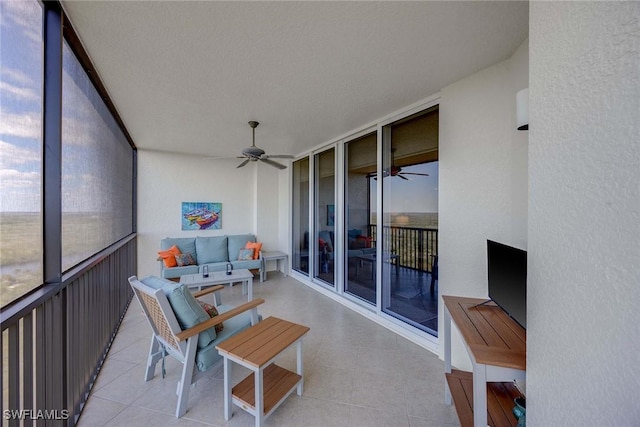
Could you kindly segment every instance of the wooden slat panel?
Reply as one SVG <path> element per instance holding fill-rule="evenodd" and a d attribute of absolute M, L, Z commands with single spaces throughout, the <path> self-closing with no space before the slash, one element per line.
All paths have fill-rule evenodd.
<path fill-rule="evenodd" d="M 526 331 L 518 324 L 511 319 L 503 309 L 494 309 L 483 312 L 483 314 L 487 323 L 494 326 L 499 332 L 506 345 L 510 348 L 519 348 L 525 345 L 526 341 Z"/>
<path fill-rule="evenodd" d="M 489 365 L 498 366 L 516 369 L 525 370 L 526 368 L 526 350 L 516 351 L 507 348 L 501 349 L 496 349 L 495 347 L 479 346 L 470 346 L 471 351 L 472 351 L 477 362 Z"/>
<path fill-rule="evenodd" d="M 486 305 L 482 306 L 466 305 L 465 310 L 469 319 L 478 332 L 483 341 L 489 346 L 494 347 L 507 347 L 499 332 L 493 327 L 497 325 L 489 324 L 486 319 L 485 314 L 496 309 L 497 307 Z"/>
<path fill-rule="evenodd" d="M 457 301 L 451 297 L 443 296 L 443 298 L 452 317 L 464 339 L 469 345 L 475 344 L 486 345 L 485 341 L 481 336 L 478 331 L 469 318 L 465 306 L 462 301 Z M 476 300 L 481 302 L 483 300 Z"/>
<path fill-rule="evenodd" d="M 215 347 L 220 351 L 228 353 L 240 345 L 253 339 L 253 338 L 280 321 L 280 319 L 274 317 L 270 317 L 263 320 L 257 324 L 239 334 L 236 334 Z"/>
<path fill-rule="evenodd" d="M 472 374 L 470 373 L 453 370 L 451 374 L 445 374 L 454 403 L 455 407 L 461 426 L 473 426 L 473 397 L 467 395 L 463 382 L 466 376 L 470 377 L 466 381 L 472 381 Z"/>
<path fill-rule="evenodd" d="M 298 382 L 302 377 L 277 365 L 273 364 L 264 369 L 263 395 L 264 393 L 264 414 L 268 413 Z M 249 407 L 255 409 L 255 401 L 254 374 L 252 373 L 232 389 L 233 396 Z"/>
<path fill-rule="evenodd" d="M 521 395 L 518 389 L 511 383 L 487 383 L 487 421 L 490 426 L 495 427 L 512 427 L 517 425 L 517 419 L 512 415 L 511 411 L 514 405 L 513 399 Z M 446 374 L 446 378 L 448 383 L 460 422 L 462 427 L 473 427 L 474 422 L 473 417 L 473 378 L 472 373 L 463 371 L 453 370 L 451 374 Z"/>
<path fill-rule="evenodd" d="M 255 408 L 255 380 L 254 373 L 252 373 L 232 389 L 233 396 L 240 400 L 251 408 Z M 286 370 L 274 364 L 270 365 L 264 369 L 263 376 L 263 393 L 266 394 L 269 389 L 273 384 L 278 382 L 285 374 Z"/>
<path fill-rule="evenodd" d="M 308 327 L 297 324 L 273 317 L 269 317 L 262 322 L 230 338 L 217 346 L 218 350 L 224 353 L 229 353 L 256 367 L 262 366 L 310 330 Z"/>
<path fill-rule="evenodd" d="M 287 348 L 307 332 L 308 332 L 309 328 L 303 327 L 297 327 L 294 325 L 288 328 L 273 339 L 267 342 L 262 346 L 251 353 L 245 360 L 255 366 L 262 366 L 280 353 L 283 349 Z"/>
<path fill-rule="evenodd" d="M 491 389 L 496 401 L 500 406 L 502 411 L 505 415 L 505 417 L 511 424 L 513 426 L 517 425 L 517 420 L 512 411 L 515 405 L 514 398 L 514 394 L 519 394 L 516 386 L 515 388 L 512 384 L 506 383 L 493 383 Z"/>
<path fill-rule="evenodd" d="M 279 322 L 262 331 L 262 333 L 253 337 L 253 339 L 244 342 L 236 347 L 232 351 L 233 355 L 249 362 L 250 355 L 277 338 L 289 328 L 288 324 L 283 322 Z"/>
<path fill-rule="evenodd" d="M 481 299 L 447 296 L 442 296 L 445 304 L 450 313 L 452 318 L 468 345 L 476 362 L 496 366 L 500 366 L 524 370 L 526 366 L 526 331 L 521 327 L 500 308 L 494 305 L 475 306 L 485 301 Z"/>

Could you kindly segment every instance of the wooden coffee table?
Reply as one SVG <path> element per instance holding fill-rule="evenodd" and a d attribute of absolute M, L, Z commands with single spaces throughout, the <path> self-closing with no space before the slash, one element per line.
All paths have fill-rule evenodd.
<path fill-rule="evenodd" d="M 253 298 L 253 273 L 247 269 L 240 269 L 236 270 L 233 270 L 231 275 L 227 275 L 225 271 L 210 272 L 208 277 L 203 277 L 202 273 L 189 274 L 180 276 L 180 283 L 186 285 L 189 289 L 196 288 L 200 291 L 203 286 L 209 286 L 223 284 L 232 284 L 236 282 L 242 282 L 243 295 L 247 295 L 250 302 Z"/>
<path fill-rule="evenodd" d="M 261 426 L 264 420 L 297 388 L 297 393 L 300 397 L 303 392 L 303 373 L 302 338 L 311 328 L 274 317 L 269 317 L 261 322 L 235 335 L 216 346 L 220 354 L 224 359 L 224 403 L 225 419 L 229 420 L 232 415 L 232 403 L 255 416 L 255 426 Z M 297 367 L 296 374 L 273 363 L 277 355 L 297 343 Z M 254 372 L 231 389 L 232 361 L 253 371 Z"/>

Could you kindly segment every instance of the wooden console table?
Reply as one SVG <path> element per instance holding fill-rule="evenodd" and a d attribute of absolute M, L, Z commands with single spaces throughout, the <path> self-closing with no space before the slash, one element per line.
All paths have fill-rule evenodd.
<path fill-rule="evenodd" d="M 511 412 L 514 405 L 513 399 L 522 395 L 512 380 L 524 380 L 526 367 L 526 331 L 494 303 L 479 305 L 486 301 L 482 299 L 448 296 L 443 296 L 444 306 L 445 375 L 447 380 L 445 386 L 445 403 L 449 405 L 454 402 L 462 426 L 516 426 L 517 420 Z M 473 373 L 451 370 L 451 325 L 452 321 L 458 327 L 473 365 Z"/>
<path fill-rule="evenodd" d="M 265 419 L 296 389 L 299 396 L 303 394 L 303 377 L 302 338 L 311 328 L 274 317 L 269 317 L 261 322 L 227 339 L 216 347 L 224 359 L 224 402 L 225 420 L 229 420 L 232 414 L 232 402 L 254 416 L 256 427 L 260 427 Z M 297 368 L 295 373 L 276 365 L 274 360 L 280 353 L 295 344 L 297 345 Z M 231 389 L 232 362 L 238 363 L 254 372 Z"/>

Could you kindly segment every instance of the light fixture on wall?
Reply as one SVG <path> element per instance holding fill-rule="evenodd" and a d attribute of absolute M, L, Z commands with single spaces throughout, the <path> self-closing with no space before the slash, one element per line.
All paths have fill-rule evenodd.
<path fill-rule="evenodd" d="M 529 116 L 529 89 L 527 88 L 521 90 L 517 92 L 516 99 L 516 107 L 517 129 L 520 130 L 528 130 Z"/>

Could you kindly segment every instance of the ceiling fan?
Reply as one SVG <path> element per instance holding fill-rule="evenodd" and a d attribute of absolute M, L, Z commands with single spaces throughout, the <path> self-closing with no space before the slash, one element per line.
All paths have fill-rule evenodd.
<path fill-rule="evenodd" d="M 383 179 L 390 176 L 394 177 L 398 177 L 405 180 L 410 180 L 404 175 L 430 176 L 426 173 L 410 172 L 403 172 L 401 167 L 395 166 L 395 159 L 394 157 L 395 149 L 392 149 L 392 163 L 390 168 L 385 168 L 383 171 Z M 367 175 L 368 178 L 372 177 L 377 181 L 377 172 L 372 172 Z"/>
<path fill-rule="evenodd" d="M 256 121 L 249 121 L 248 124 L 252 128 L 253 138 L 253 142 L 251 147 L 245 148 L 242 152 L 242 156 L 238 156 L 238 158 L 246 159 L 238 165 L 237 168 L 243 167 L 250 162 L 255 162 L 259 160 L 279 169 L 286 169 L 286 166 L 272 160 L 270 158 L 276 158 L 291 159 L 294 157 L 290 155 L 269 155 L 265 154 L 265 151 L 255 146 L 255 129 L 260 123 Z"/>

